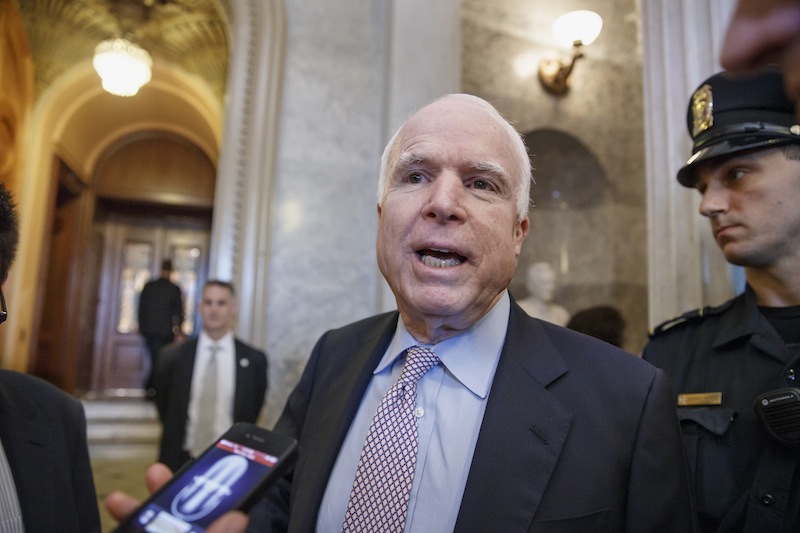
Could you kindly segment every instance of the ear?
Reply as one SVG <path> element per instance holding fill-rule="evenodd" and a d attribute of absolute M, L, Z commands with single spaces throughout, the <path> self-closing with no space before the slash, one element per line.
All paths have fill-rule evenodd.
<path fill-rule="evenodd" d="M 526 217 L 520 221 L 514 229 L 515 249 L 518 258 L 521 252 L 522 245 L 529 231 L 530 226 L 530 222 L 529 217 Z"/>

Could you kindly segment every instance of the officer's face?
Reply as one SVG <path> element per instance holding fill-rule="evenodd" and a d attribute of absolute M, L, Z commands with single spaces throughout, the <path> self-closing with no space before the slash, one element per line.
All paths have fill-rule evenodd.
<path fill-rule="evenodd" d="M 800 257 L 800 208 L 800 161 L 787 159 L 781 147 L 751 151 L 714 159 L 700 164 L 697 171 L 698 180 L 696 187 L 702 195 L 700 213 L 709 218 L 714 238 L 728 261 L 734 264 L 757 269 L 785 266 L 794 269 Z"/>

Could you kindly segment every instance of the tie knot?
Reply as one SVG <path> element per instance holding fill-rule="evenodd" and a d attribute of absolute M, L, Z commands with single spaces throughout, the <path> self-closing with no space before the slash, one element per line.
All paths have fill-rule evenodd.
<path fill-rule="evenodd" d="M 415 346 L 408 349 L 406 359 L 401 377 L 401 381 L 416 383 L 429 369 L 439 364 L 439 358 L 432 349 L 418 346 Z"/>

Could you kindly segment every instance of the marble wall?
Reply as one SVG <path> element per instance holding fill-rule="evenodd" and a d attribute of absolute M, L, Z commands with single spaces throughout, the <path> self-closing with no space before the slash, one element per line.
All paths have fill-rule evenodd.
<path fill-rule="evenodd" d="M 638 0 L 547 2 L 462 0 L 462 90 L 490 99 L 525 135 L 534 168 L 535 184 L 532 188 L 531 232 L 525 245 L 511 292 L 521 299 L 528 293 L 524 282 L 525 266 L 536 261 L 548 261 L 558 270 L 557 301 L 572 313 L 593 305 L 610 304 L 620 308 L 627 322 L 625 348 L 638 354 L 647 336 L 647 264 L 646 195 L 639 4 Z M 549 27 L 558 15 L 574 9 L 591 9 L 603 16 L 604 26 L 599 38 L 585 49 L 585 56 L 575 65 L 570 93 L 557 97 L 546 92 L 537 80 L 536 67 L 541 58 L 570 53 L 557 47 Z"/>

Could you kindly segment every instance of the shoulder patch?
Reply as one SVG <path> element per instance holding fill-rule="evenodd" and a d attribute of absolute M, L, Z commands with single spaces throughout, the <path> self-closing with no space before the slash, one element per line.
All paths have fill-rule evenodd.
<path fill-rule="evenodd" d="M 707 306 L 686 312 L 677 317 L 668 320 L 660 324 L 653 328 L 648 332 L 648 336 L 652 338 L 678 325 L 698 321 L 708 316 L 720 314 L 727 310 L 733 304 L 733 300 L 730 300 L 719 306 Z"/>

